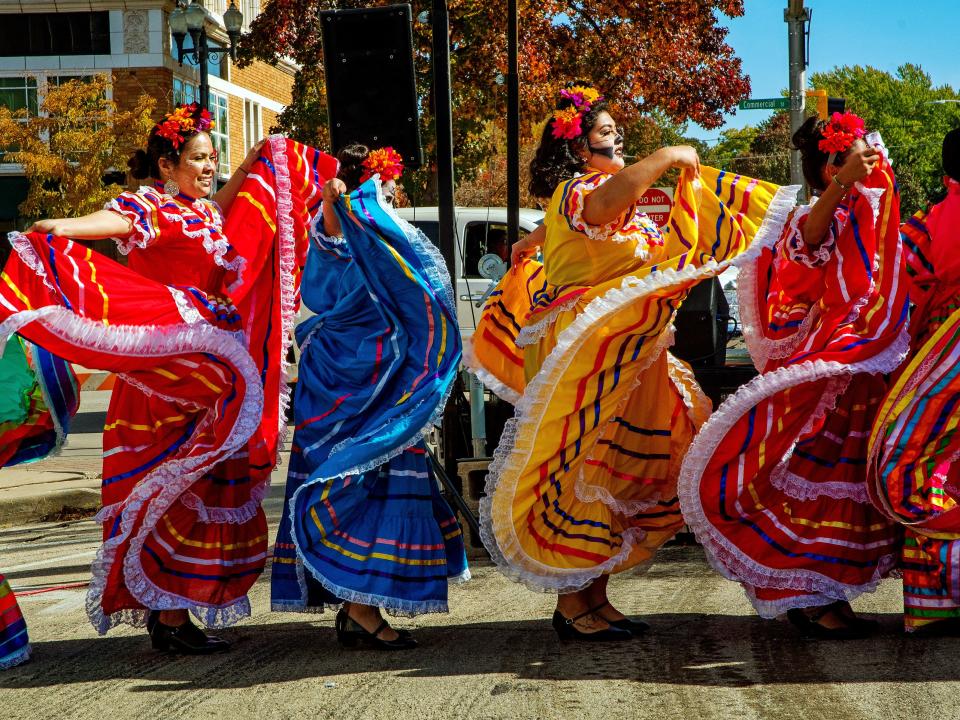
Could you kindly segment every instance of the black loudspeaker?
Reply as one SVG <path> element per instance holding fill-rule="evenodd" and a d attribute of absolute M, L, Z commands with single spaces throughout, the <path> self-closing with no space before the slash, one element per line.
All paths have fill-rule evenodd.
<path fill-rule="evenodd" d="M 401 154 L 406 168 L 417 168 L 423 165 L 413 59 L 411 6 L 403 4 L 369 9 L 334 10 L 320 12 L 332 150 L 336 152 L 346 145 L 357 142 L 373 148 L 391 146 Z"/>
<path fill-rule="evenodd" d="M 675 342 L 672 352 L 677 357 L 685 360 L 695 367 L 716 367 L 723 366 L 725 362 L 729 306 L 723 293 L 719 279 L 715 277 L 702 281 L 694 286 L 678 311 L 674 321 L 676 329 Z"/>

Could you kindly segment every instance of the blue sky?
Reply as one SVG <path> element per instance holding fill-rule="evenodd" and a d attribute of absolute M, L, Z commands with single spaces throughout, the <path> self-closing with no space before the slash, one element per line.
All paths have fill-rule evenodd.
<path fill-rule="evenodd" d="M 919 65 L 930 74 L 935 86 L 945 84 L 960 90 L 960 0 L 876 0 L 853 2 L 846 0 L 806 0 L 805 5 L 812 9 L 808 79 L 812 72 L 827 71 L 838 65 L 868 65 L 893 73 L 898 66 L 908 62 Z M 777 98 L 788 85 L 788 48 L 787 25 L 782 18 L 787 0 L 745 0 L 745 16 L 738 18 L 720 17 L 720 23 L 730 29 L 727 41 L 743 62 L 743 70 L 751 79 L 751 98 Z M 707 130 L 691 123 L 687 135 L 707 140 L 717 138 L 723 129 L 758 124 L 771 115 L 769 111 L 747 110 L 726 117 L 727 123 L 720 128 Z"/>

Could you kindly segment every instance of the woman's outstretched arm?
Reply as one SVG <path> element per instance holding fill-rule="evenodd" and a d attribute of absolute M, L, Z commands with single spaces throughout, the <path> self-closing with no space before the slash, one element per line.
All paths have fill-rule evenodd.
<path fill-rule="evenodd" d="M 690 168 L 699 173 L 699 158 L 694 148 L 689 146 L 669 146 L 658 150 L 639 161 L 625 168 L 605 182 L 587 196 L 582 218 L 591 225 L 600 226 L 605 225 L 619 217 L 649 189 L 667 170 L 673 167 Z"/>
<path fill-rule="evenodd" d="M 78 240 L 94 240 L 112 238 L 125 238 L 129 236 L 133 229 L 131 220 L 117 213 L 106 210 L 101 210 L 90 214 L 76 218 L 60 218 L 39 220 L 28 228 L 27 232 L 35 232 L 46 233 Z"/>

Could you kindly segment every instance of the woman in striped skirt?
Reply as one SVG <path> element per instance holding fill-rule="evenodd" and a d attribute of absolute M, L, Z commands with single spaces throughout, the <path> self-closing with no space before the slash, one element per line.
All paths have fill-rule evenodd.
<path fill-rule="evenodd" d="M 862 120 L 849 113 L 826 122 L 811 117 L 792 138 L 803 157 L 804 177 L 817 196 L 809 205 L 795 209 L 781 235 L 740 271 L 738 282 L 739 304 L 746 342 L 760 375 L 727 399 L 700 431 L 683 464 L 679 492 L 684 516 L 716 569 L 724 576 L 740 582 L 760 616 L 770 618 L 783 614 L 805 635 L 841 639 L 861 637 L 875 630 L 875 624 L 856 617 L 848 601 L 872 589 L 896 566 L 897 530 L 869 501 L 866 483 L 867 438 L 886 386 L 884 376 L 899 365 L 907 351 L 907 287 L 899 227 L 899 200 L 893 171 L 879 149 L 866 145 Z"/>
<path fill-rule="evenodd" d="M 247 593 L 264 569 L 268 550 L 266 519 L 261 506 L 286 423 L 284 366 L 311 216 L 316 213 L 322 181 L 333 174 L 334 159 L 276 135 L 251 150 L 224 187 L 214 195 L 218 158 L 209 133 L 214 123 L 206 110 L 194 105 L 178 107 L 152 129 L 145 150 L 139 150 L 130 161 L 134 177 L 152 180 L 134 192 L 123 192 L 102 210 L 82 217 L 41 220 L 26 233 L 11 233 L 12 250 L 0 286 L 0 340 L 16 333 L 62 359 L 118 374 L 105 424 L 101 513 L 104 541 L 93 564 L 87 610 L 93 626 L 103 634 L 120 622 L 148 628 L 154 648 L 193 655 L 228 650 L 228 642 L 208 636 L 188 619 L 191 613 L 209 627 L 226 627 L 250 614 Z M 113 237 L 129 261 L 125 267 L 75 241 Z"/>
<path fill-rule="evenodd" d="M 881 407 L 870 441 L 869 488 L 874 502 L 890 520 L 902 526 L 905 537 L 899 556 L 904 588 L 904 621 L 906 630 L 929 634 L 960 634 L 960 488 L 956 480 L 960 478 L 957 395 L 960 385 L 960 224 L 960 129 L 954 129 L 944 137 L 942 152 L 946 198 L 928 210 L 918 212 L 901 227 L 910 281 L 910 297 L 915 306 L 911 316 L 911 357 L 895 379 Z"/>
<path fill-rule="evenodd" d="M 491 295 L 472 341 L 466 361 L 486 385 L 517 407 L 494 455 L 481 508 L 482 538 L 503 573 L 537 591 L 559 594 L 552 624 L 562 641 L 628 640 L 645 632 L 647 623 L 630 619 L 609 604 L 606 588 L 610 574 L 646 565 L 683 524 L 675 488 L 680 461 L 711 407 L 685 364 L 669 355 L 673 315 L 693 284 L 718 274 L 756 239 L 772 232 L 794 201 L 790 190 L 701 167 L 695 150 L 685 146 L 663 148 L 627 167 L 623 159 L 624 139 L 598 90 L 586 84 L 570 84 L 560 92 L 559 105 L 542 130 L 536 157 L 531 164 L 531 192 L 550 199 L 544 223 L 546 232 L 521 241 L 518 254 L 542 240 L 544 264 L 528 259 L 514 265 Z M 670 167 L 683 169 L 668 226 L 662 230 L 641 210 L 643 195 Z"/>
<path fill-rule="evenodd" d="M 450 280 L 441 256 L 427 238 L 392 213 L 392 195 L 402 167 L 399 156 L 390 147 L 370 152 L 364 145 L 350 145 L 341 150 L 339 175 L 323 187 L 323 212 L 315 223 L 303 284 L 303 303 L 316 314 L 296 328 L 301 354 L 295 402 L 295 430 L 286 490 L 285 509 L 276 543 L 272 576 L 272 609 L 320 613 L 327 605 L 340 607 L 336 617 L 337 640 L 346 647 L 361 643 L 383 650 L 410 649 L 418 644 L 407 631 L 394 629 L 380 614 L 407 615 L 447 611 L 447 583 L 469 578 L 460 527 L 439 492 L 423 437 L 439 418 L 458 370 L 461 353 Z"/>

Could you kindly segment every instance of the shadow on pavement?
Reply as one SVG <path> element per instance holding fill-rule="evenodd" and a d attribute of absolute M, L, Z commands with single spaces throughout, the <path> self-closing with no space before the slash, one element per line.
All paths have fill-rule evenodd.
<path fill-rule="evenodd" d="M 749 616 L 686 614 L 647 615 L 655 631 L 647 637 L 624 643 L 561 645 L 545 620 L 420 627 L 415 632 L 422 646 L 411 652 L 391 653 L 339 649 L 330 626 L 299 622 L 242 626 L 219 633 L 235 643 L 231 654 L 185 659 L 152 652 L 145 634 L 34 643 L 34 661 L 0 675 L 0 688 L 42 688 L 66 684 L 127 679 L 143 680 L 132 691 L 242 688 L 314 678 L 385 672 L 401 677 L 441 677 L 490 674 L 514 676 L 516 681 L 492 683 L 491 694 L 525 690 L 524 680 L 629 680 L 663 686 L 750 687 L 755 685 L 883 682 L 902 683 L 960 680 L 960 653 L 956 639 L 915 639 L 902 635 L 899 615 L 882 616 L 883 632 L 872 639 L 844 642 L 800 640 L 789 626 Z"/>

